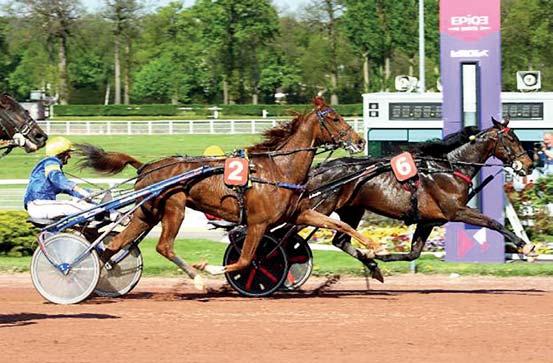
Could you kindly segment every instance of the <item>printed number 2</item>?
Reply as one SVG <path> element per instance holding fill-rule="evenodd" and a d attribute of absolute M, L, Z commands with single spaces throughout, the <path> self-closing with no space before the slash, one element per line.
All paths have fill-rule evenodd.
<path fill-rule="evenodd" d="M 225 161 L 224 177 L 224 181 L 226 185 L 243 186 L 248 183 L 248 176 L 249 172 L 248 167 L 248 163 L 247 159 L 241 158 L 230 158 Z"/>
<path fill-rule="evenodd" d="M 237 160 L 232 160 L 228 165 L 229 170 L 228 179 L 228 180 L 233 181 L 241 182 L 244 180 L 244 176 L 242 173 L 244 169 L 244 164 Z"/>

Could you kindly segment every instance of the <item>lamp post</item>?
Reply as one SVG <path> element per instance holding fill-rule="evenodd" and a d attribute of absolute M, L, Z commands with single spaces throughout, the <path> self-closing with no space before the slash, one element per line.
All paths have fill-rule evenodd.
<path fill-rule="evenodd" d="M 419 0 L 419 92 L 424 94 L 425 90 L 425 53 L 424 20 L 424 0 Z"/>

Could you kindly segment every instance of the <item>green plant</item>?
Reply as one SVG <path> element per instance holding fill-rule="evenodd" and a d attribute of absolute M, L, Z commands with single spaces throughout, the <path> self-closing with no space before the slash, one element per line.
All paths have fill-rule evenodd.
<path fill-rule="evenodd" d="M 26 212 L 14 211 L 8 211 L 6 212 L 0 212 L 0 254 L 3 254 L 11 256 L 23 256 L 32 254 L 33 250 L 33 243 L 35 242 L 38 230 L 25 222 L 28 216 Z"/>

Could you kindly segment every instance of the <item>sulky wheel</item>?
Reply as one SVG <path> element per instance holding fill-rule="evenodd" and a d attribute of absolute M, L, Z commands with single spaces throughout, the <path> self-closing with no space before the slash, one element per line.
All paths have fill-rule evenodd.
<path fill-rule="evenodd" d="M 83 238 L 73 234 L 61 233 L 48 238 L 44 242 L 44 249 L 49 257 L 50 262 L 40 247 L 35 250 L 31 263 L 31 275 L 33 283 L 38 292 L 47 300 L 57 304 L 72 304 L 81 302 L 91 294 L 97 285 L 100 273 L 99 260 L 95 250 L 86 253 L 79 262 L 75 263 L 76 259 L 84 253 L 91 245 Z M 61 272 L 66 269 L 66 273 Z"/>
<path fill-rule="evenodd" d="M 313 257 L 311 248 L 305 240 L 298 235 L 293 235 L 284 247 L 288 258 L 289 268 L 286 279 L 283 284 L 283 289 L 292 290 L 298 289 L 300 287 L 307 281 L 311 274 L 313 269 Z"/>
<path fill-rule="evenodd" d="M 281 286 L 285 279 L 288 271 L 288 264 L 286 255 L 282 246 L 278 246 L 278 242 L 270 236 L 264 235 L 257 249 L 256 257 L 253 259 L 252 264 L 243 270 L 225 273 L 225 276 L 229 284 L 242 295 L 252 297 L 260 297 L 267 296 L 273 293 Z M 223 264 L 228 265 L 236 262 L 239 258 L 244 238 L 240 238 L 233 241 L 227 248 L 225 252 Z"/>
<path fill-rule="evenodd" d="M 143 269 L 143 260 L 140 249 L 134 244 L 124 248 L 118 253 L 112 257 L 109 265 L 110 269 L 105 265 L 101 268 L 99 281 L 94 292 L 97 295 L 103 297 L 120 297 L 130 292 L 137 284 L 141 277 Z M 113 263 L 112 260 L 117 260 L 120 253 L 128 254 L 122 260 L 117 263 Z"/>

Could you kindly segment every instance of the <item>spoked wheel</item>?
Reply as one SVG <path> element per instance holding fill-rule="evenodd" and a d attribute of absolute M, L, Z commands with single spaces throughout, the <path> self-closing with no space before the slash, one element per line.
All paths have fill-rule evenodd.
<path fill-rule="evenodd" d="M 137 284 L 141 277 L 143 269 L 143 259 L 139 247 L 134 244 L 122 249 L 119 253 L 124 253 L 128 254 L 122 260 L 115 264 L 111 263 L 109 270 L 105 265 L 101 267 L 99 281 L 94 292 L 97 295 L 103 297 L 120 297 L 130 292 Z M 112 259 L 117 259 L 117 253 Z"/>
<path fill-rule="evenodd" d="M 280 287 L 286 278 L 288 270 L 288 264 L 286 254 L 283 248 L 279 246 L 277 241 L 270 236 L 264 235 L 258 247 L 256 255 L 251 265 L 243 270 L 227 273 L 224 274 L 229 284 L 242 295 L 252 297 L 261 297 L 270 295 Z M 223 264 L 226 265 L 238 262 L 244 239 L 240 238 L 229 245 L 225 252 Z"/>
<path fill-rule="evenodd" d="M 64 264 L 70 265 L 89 248 L 90 244 L 83 238 L 76 235 L 63 233 L 52 236 L 44 242 L 44 248 L 50 259 L 55 265 L 50 262 L 40 247 L 35 250 L 31 263 L 31 275 L 33 283 L 38 292 L 47 300 L 57 304 L 71 304 L 78 303 L 86 299 L 93 291 L 97 285 L 100 273 L 99 259 L 95 251 L 91 251 L 84 256 L 81 261 L 71 266 L 66 275 L 57 267 Z"/>
<path fill-rule="evenodd" d="M 305 240 L 298 235 L 294 235 L 287 243 L 285 250 L 288 258 L 289 268 L 287 275 L 282 287 L 283 289 L 292 290 L 298 289 L 300 287 L 307 281 L 311 274 L 313 269 L 313 257 L 311 248 Z"/>

